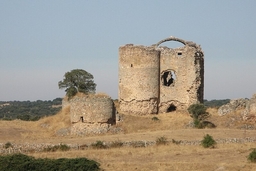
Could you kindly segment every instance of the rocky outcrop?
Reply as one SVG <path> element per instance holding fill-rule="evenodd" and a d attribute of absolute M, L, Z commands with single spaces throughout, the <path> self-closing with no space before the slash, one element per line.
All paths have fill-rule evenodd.
<path fill-rule="evenodd" d="M 248 121 L 255 123 L 256 121 L 256 94 L 254 94 L 251 99 L 241 99 L 231 100 L 230 103 L 226 104 L 222 106 L 218 109 L 218 114 L 221 116 L 228 114 L 229 114 L 236 111 L 237 110 L 242 110 L 241 114 L 243 119 L 243 120 Z"/>
<path fill-rule="evenodd" d="M 248 99 L 244 99 L 243 98 L 239 99 L 231 100 L 230 103 L 226 104 L 222 106 L 218 109 L 218 114 L 221 116 L 228 114 L 240 109 L 245 109 L 249 100 Z"/>
<path fill-rule="evenodd" d="M 256 94 L 254 94 L 250 100 L 248 102 L 245 109 L 242 114 L 243 114 L 243 119 L 246 120 L 250 121 L 255 123 L 256 121 Z"/>

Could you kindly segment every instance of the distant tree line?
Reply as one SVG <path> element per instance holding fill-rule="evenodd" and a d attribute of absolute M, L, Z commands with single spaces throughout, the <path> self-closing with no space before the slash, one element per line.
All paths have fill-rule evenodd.
<path fill-rule="evenodd" d="M 57 98 L 53 100 L 44 101 L 40 100 L 34 101 L 0 101 L 0 119 L 3 120 L 10 120 L 19 119 L 27 121 L 34 121 L 38 120 L 43 117 L 46 116 L 54 115 L 55 114 L 61 110 L 62 98 Z"/>
<path fill-rule="evenodd" d="M 219 108 L 221 106 L 226 104 L 230 102 L 230 99 L 224 99 L 222 100 L 209 100 L 211 101 L 204 100 L 204 105 L 207 107 Z"/>

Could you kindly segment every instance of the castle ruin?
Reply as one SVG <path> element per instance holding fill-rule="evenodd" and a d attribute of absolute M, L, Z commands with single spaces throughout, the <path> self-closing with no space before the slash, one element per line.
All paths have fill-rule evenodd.
<path fill-rule="evenodd" d="M 141 115 L 164 113 L 179 110 L 187 109 L 189 105 L 196 103 L 203 103 L 204 83 L 204 54 L 200 46 L 192 42 L 173 37 L 169 37 L 151 46 L 147 46 L 128 44 L 119 48 L 119 90 L 118 94 L 119 98 L 120 110 L 122 112 Z M 167 41 L 176 41 L 181 43 L 185 46 L 174 49 L 159 45 Z"/>

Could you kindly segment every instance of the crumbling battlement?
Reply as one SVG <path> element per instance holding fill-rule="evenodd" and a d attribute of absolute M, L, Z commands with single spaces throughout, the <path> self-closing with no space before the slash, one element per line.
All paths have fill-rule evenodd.
<path fill-rule="evenodd" d="M 119 47 L 119 95 L 120 111 L 130 113 L 143 115 L 161 113 L 173 111 L 179 109 L 185 109 L 190 105 L 194 103 L 203 102 L 204 80 L 204 55 L 200 46 L 192 42 L 173 37 L 169 37 L 151 46 L 138 46 L 131 44 Z M 182 47 L 173 49 L 159 45 L 167 41 L 177 41 L 185 45 Z"/>

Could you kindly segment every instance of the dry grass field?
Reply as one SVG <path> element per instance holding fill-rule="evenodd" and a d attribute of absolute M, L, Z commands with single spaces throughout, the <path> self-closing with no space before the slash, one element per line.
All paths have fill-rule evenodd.
<path fill-rule="evenodd" d="M 118 148 L 98 149 L 94 149 L 90 148 L 82 150 L 72 150 L 64 152 L 59 151 L 55 152 L 39 152 L 29 153 L 27 154 L 39 158 L 67 158 L 84 157 L 95 160 L 100 163 L 103 170 L 122 170 L 126 171 L 137 170 L 167 171 L 174 170 L 222 171 L 226 170 L 237 171 L 251 171 L 256 170 L 256 164 L 248 162 L 247 157 L 252 150 L 252 148 L 256 148 L 256 143 L 241 143 L 217 144 L 216 148 L 210 149 L 206 149 L 199 145 L 184 145 L 171 143 L 172 140 L 185 140 L 189 141 L 202 140 L 204 135 L 209 134 L 215 139 L 220 139 L 243 138 L 249 137 L 256 138 L 256 130 L 248 130 L 240 129 L 243 125 L 248 124 L 241 120 L 240 111 L 226 116 L 221 117 L 217 115 L 217 109 L 208 109 L 212 116 L 209 121 L 213 122 L 217 127 L 213 129 L 196 129 L 187 126 L 192 119 L 187 113 L 177 112 L 156 115 L 144 116 L 139 116 L 123 115 L 123 122 L 118 123 L 115 127 L 120 127 L 123 131 L 117 134 L 110 133 L 103 135 L 77 136 L 56 136 L 56 131 L 62 128 L 70 127 L 69 109 L 66 109 L 53 116 L 44 118 L 35 122 L 22 121 L 18 120 L 12 121 L 0 121 L 0 143 L 4 143 L 8 142 L 15 143 L 51 143 L 56 144 L 60 143 L 67 144 L 89 144 L 98 141 L 110 142 L 117 141 L 154 141 L 160 137 L 166 137 L 170 143 L 166 145 L 155 145 L 144 147 L 136 148 L 128 146 Z M 154 116 L 160 119 L 158 121 L 151 120 Z M 255 124 L 249 123 L 255 126 Z"/>

